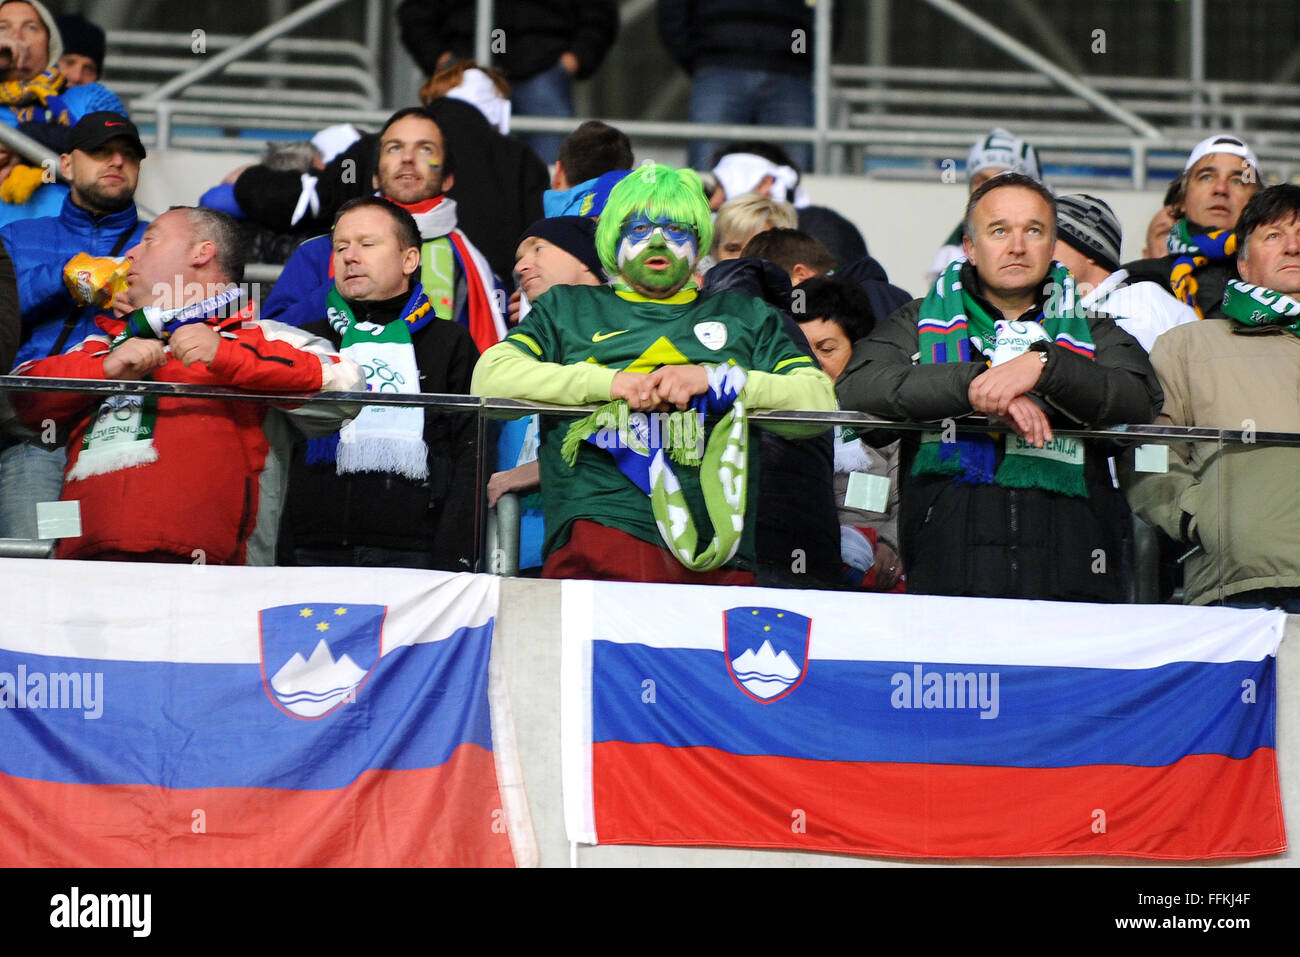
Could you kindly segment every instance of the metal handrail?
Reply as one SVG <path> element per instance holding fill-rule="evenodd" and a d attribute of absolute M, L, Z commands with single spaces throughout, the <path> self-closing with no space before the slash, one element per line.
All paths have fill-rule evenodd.
<path fill-rule="evenodd" d="M 376 102 L 379 97 L 378 85 L 368 69 L 362 66 L 349 66 L 318 63 L 299 63 L 294 65 L 292 79 L 300 80 L 331 81 L 354 84 L 367 96 L 370 103 Z M 226 75 L 232 77 L 281 78 L 284 73 L 284 65 L 270 62 L 241 62 L 228 65 Z M 121 95 L 131 95 L 138 89 L 143 89 L 142 102 L 153 87 L 144 81 L 115 84 L 115 90 Z M 159 72 L 172 72 L 165 68 L 169 65 L 177 66 L 189 62 L 180 58 L 166 59 L 159 58 L 152 62 L 150 69 Z M 211 95 L 209 86 L 187 88 L 182 94 L 193 94 L 201 90 L 204 95 Z M 256 92 L 245 88 L 248 93 Z M 170 99 L 180 99 L 179 95 Z"/>
<path fill-rule="evenodd" d="M 598 405 L 564 406 L 525 400 L 450 394 L 402 394 L 371 392 L 278 393 L 168 382 L 53 378 L 0 375 L 0 392 L 65 392 L 90 395 L 155 395 L 176 398 L 214 399 L 236 401 L 291 403 L 295 405 L 368 405 L 407 406 L 463 413 L 478 412 L 490 418 L 515 418 L 538 413 L 580 417 L 597 410 Z M 1056 436 L 1132 443 L 1163 439 L 1173 442 L 1231 442 L 1254 445 L 1300 445 L 1300 432 L 1271 431 L 1145 424 L 1127 424 L 1098 429 L 1052 428 Z M 888 420 L 853 411 L 770 410 L 749 413 L 753 424 L 814 425 L 823 426 L 848 425 L 864 431 L 933 431 L 937 423 Z M 1010 431 L 1006 424 L 977 414 L 954 419 L 961 428 L 1002 432 Z"/>
<path fill-rule="evenodd" d="M 1040 74 L 1029 71 L 974 70 L 970 69 L 838 64 L 832 67 L 832 75 L 837 81 L 895 82 L 955 88 L 965 88 L 976 86 L 1044 90 L 1055 89 L 1055 84 Z M 1129 90 L 1141 93 L 1165 93 L 1186 95 L 1189 83 L 1184 79 L 1081 74 L 1080 78 L 1097 89 L 1114 92 Z M 1250 99 L 1270 98 L 1292 99 L 1300 94 L 1300 84 L 1275 84 L 1222 79 L 1204 81 L 1200 88 L 1201 93 L 1237 96 Z"/>
<path fill-rule="evenodd" d="M 1057 83 L 1146 138 L 1156 140 L 1161 138 L 1161 132 L 1140 117 L 1116 103 L 1088 84 L 1073 76 L 1027 46 L 963 7 L 954 0 L 926 0 L 930 5 L 1028 65 L 1036 71 L 1051 78 Z"/>
<path fill-rule="evenodd" d="M 280 37 L 265 45 L 269 53 L 306 53 L 354 56 L 362 66 L 372 60 L 371 52 L 362 44 L 355 41 L 324 38 L 306 38 Z M 192 40 L 190 32 L 179 32 L 114 30 L 107 33 L 109 45 L 117 47 L 190 47 Z M 247 37 L 236 34 L 221 34 L 209 33 L 204 37 L 207 49 L 224 49 L 243 42 Z M 105 62 L 106 67 L 142 66 L 129 58 L 109 54 Z"/>
<path fill-rule="evenodd" d="M 173 78 L 142 98 L 141 103 L 158 104 L 179 93 L 196 82 L 221 70 L 229 64 L 266 45 L 271 41 L 349 0 L 312 0 L 314 1 L 250 36 L 245 40 L 229 48 L 185 73 Z"/>
<path fill-rule="evenodd" d="M 37 165 L 44 165 L 53 170 L 57 176 L 59 172 L 59 156 L 42 144 L 6 124 L 0 123 L 0 143 Z"/>

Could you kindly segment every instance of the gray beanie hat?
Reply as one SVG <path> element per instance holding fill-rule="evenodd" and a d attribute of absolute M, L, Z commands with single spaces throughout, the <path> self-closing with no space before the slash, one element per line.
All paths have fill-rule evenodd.
<path fill-rule="evenodd" d="M 1109 205 L 1099 198 L 1086 194 L 1070 194 L 1057 197 L 1057 238 L 1111 272 L 1119 270 L 1120 248 L 1123 230 Z"/>

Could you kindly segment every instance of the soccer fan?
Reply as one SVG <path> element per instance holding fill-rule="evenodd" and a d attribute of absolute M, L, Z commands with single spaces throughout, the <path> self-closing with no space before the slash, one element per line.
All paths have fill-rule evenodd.
<path fill-rule="evenodd" d="M 336 406 L 273 406 L 261 403 L 121 393 L 103 397 L 57 392 L 24 392 L 10 396 L 17 413 L 31 429 L 51 420 L 66 435 L 69 452 L 62 500 L 79 503 L 80 534 L 61 539 L 56 555 L 63 558 L 222 564 L 270 564 L 274 556 L 292 427 L 314 435 L 336 431 L 346 413 Z M 237 224 L 224 214 L 200 208 L 176 207 L 158 217 L 127 255 L 130 268 L 120 305 L 131 310 L 122 317 L 100 316 L 100 331 L 68 352 L 20 365 L 17 374 L 55 378 L 171 382 L 275 392 L 355 391 L 364 387 L 360 370 L 319 339 L 280 324 L 256 321 L 253 305 L 241 302 L 243 262 Z"/>
<path fill-rule="evenodd" d="M 758 233 L 774 228 L 784 228 L 793 229 L 797 227 L 797 214 L 792 204 L 773 200 L 757 194 L 745 194 L 725 202 L 718 212 L 713 249 L 713 257 L 717 262 L 739 258 L 746 244 Z"/>
<path fill-rule="evenodd" d="M 568 215 L 599 217 L 610 190 L 632 168 L 633 154 L 629 138 L 621 131 L 600 121 L 591 120 L 585 122 L 565 138 L 560 147 L 550 188 L 543 196 L 545 215 L 549 217 Z"/>
<path fill-rule="evenodd" d="M 504 293 L 498 298 L 494 276 L 484 257 L 457 227 L 457 203 L 444 194 L 454 183 L 456 163 L 438 125 L 425 109 L 417 107 L 396 112 L 381 131 L 374 184 L 380 196 L 407 210 L 415 218 L 422 240 L 419 280 L 437 318 L 457 320 L 469 330 L 480 350 L 500 340 L 505 331 Z M 333 285 L 335 262 L 327 235 L 304 242 L 289 260 L 266 303 L 266 316 L 298 326 L 319 319 L 320 305 Z"/>
<path fill-rule="evenodd" d="M 830 382 L 783 332 L 779 313 L 759 300 L 730 294 L 700 295 L 691 283 L 698 252 L 711 241 L 709 209 L 697 174 L 657 164 L 638 171 L 615 186 L 597 229 L 596 246 L 605 269 L 616 277 L 613 287 L 552 286 L 506 341 L 486 352 L 476 369 L 473 393 L 570 405 L 605 403 L 599 411 L 578 422 L 543 417 L 541 458 L 543 503 L 547 530 L 545 576 L 704 583 L 752 583 L 755 469 L 749 453 L 747 409 L 833 409 Z M 705 438 L 697 411 L 723 416 Z M 631 413 L 669 413 L 644 421 Z"/>
<path fill-rule="evenodd" d="M 595 220 L 582 216 L 559 216 L 540 220 L 526 230 L 519 243 L 515 270 L 519 280 L 519 290 L 511 297 L 511 324 L 518 323 L 522 307 L 557 285 L 597 286 L 605 283 L 605 273 L 595 250 Z M 540 468 L 537 458 L 539 420 L 536 415 L 503 423 L 498 444 L 498 464 L 503 468 L 489 477 L 487 485 L 487 506 L 495 507 L 501 496 L 509 492 L 527 494 L 536 492 L 540 484 Z M 544 530 L 542 512 L 531 502 L 526 502 L 521 517 L 519 568 L 526 569 L 540 566 Z"/>
<path fill-rule="evenodd" d="M 674 60 L 692 77 L 688 116 L 692 123 L 808 126 L 813 113 L 812 92 L 814 17 L 811 5 L 780 0 L 749 0 L 744 4 L 721 0 L 658 0 L 657 11 L 659 38 Z M 690 143 L 688 166 L 703 170 L 717 143 L 696 139 Z M 791 144 L 790 151 L 801 168 L 811 168 L 813 151 L 807 143 Z M 840 5 L 834 5 L 831 38 L 839 35 Z"/>
<path fill-rule="evenodd" d="M 473 416 L 400 406 L 368 406 L 337 435 L 314 440 L 294 453 L 284 549 L 298 565 L 366 565 L 471 570 L 474 548 L 476 422 Z M 467 393 L 478 352 L 467 330 L 455 323 L 439 321 L 420 283 L 421 239 L 415 220 L 406 211 L 376 196 L 351 200 L 340 209 L 331 237 L 334 283 L 316 302 L 317 320 L 302 329 L 325 340 L 365 370 L 368 390 L 394 394 Z"/>
<path fill-rule="evenodd" d="M 56 24 L 62 43 L 62 55 L 57 58 L 56 65 L 70 88 L 98 82 L 102 73 L 106 49 L 106 37 L 103 29 L 78 13 L 60 14 L 56 19 Z"/>
<path fill-rule="evenodd" d="M 871 306 L 872 321 L 887 316 L 912 298 L 910 294 L 889 282 L 887 273 L 878 261 L 868 255 L 837 268 L 831 252 L 814 237 L 800 230 L 776 228 L 757 233 L 742 250 L 742 257 L 755 257 L 774 263 L 786 271 L 793 286 L 798 286 L 807 279 L 834 273 L 836 277 L 854 282 L 866 293 Z"/>
<path fill-rule="evenodd" d="M 514 245 L 521 229 L 542 215 L 542 195 L 548 180 L 547 168 L 520 140 L 501 135 L 475 105 L 445 96 L 423 105 L 450 154 L 474 158 L 458 167 L 446 183 L 447 197 L 456 203 L 456 225 L 483 254 L 496 276 L 508 275 L 513 259 Z M 378 133 L 357 134 L 344 124 L 323 130 L 312 140 L 327 157 L 323 171 L 276 170 L 263 163 L 239 168 L 227 175 L 226 182 L 205 192 L 202 203 L 278 233 L 316 236 L 329 231 L 339 207 L 349 199 L 383 190 L 375 181 L 380 158 Z M 390 118 L 389 123 L 412 112 L 411 107 Z"/>
<path fill-rule="evenodd" d="M 140 240 L 147 224 L 140 221 L 133 201 L 145 149 L 133 124 L 121 114 L 100 111 L 82 118 L 70 132 L 69 151 L 60 157 L 61 170 L 69 185 L 57 215 L 9 223 L 0 229 L 0 240 L 15 264 L 23 328 L 17 363 L 58 354 L 96 331 L 95 318 L 122 286 L 128 266 L 119 255 Z M 36 503 L 58 499 L 66 463 L 66 449 L 43 442 L 42 429 L 33 434 L 17 434 L 15 429 L 3 437 L 4 449 L 0 454 L 0 537 L 36 538 Z"/>
<path fill-rule="evenodd" d="M 1236 226 L 1238 279 L 1227 280 L 1222 308 L 1225 317 L 1182 325 L 1165 333 L 1155 343 L 1150 356 L 1166 396 L 1156 424 L 1264 431 L 1300 432 L 1300 408 L 1294 401 L 1300 382 L 1300 186 L 1283 184 L 1260 191 L 1246 203 Z M 1185 601 L 1195 604 L 1223 603 L 1240 607 L 1278 607 L 1300 614 L 1300 514 L 1294 507 L 1293 477 L 1300 465 L 1296 447 L 1261 443 L 1229 444 L 1195 442 L 1173 447 L 1166 472 L 1134 472 L 1131 462 L 1121 474 L 1132 509 L 1191 550 L 1185 561 Z"/>
<path fill-rule="evenodd" d="M 1259 172 L 1257 158 L 1244 141 L 1232 135 L 1220 134 L 1204 138 L 1189 154 L 1181 180 L 1180 192 L 1183 215 L 1173 226 L 1167 240 L 1169 255 L 1131 263 L 1125 267 L 1134 281 L 1149 280 L 1161 284 L 1203 318 L 1223 318 L 1222 303 L 1227 282 L 1238 277 L 1235 260 L 1238 247 L 1235 229 L 1243 207 L 1259 188 Z"/>
<path fill-rule="evenodd" d="M 849 571 L 849 583 L 872 590 L 889 591 L 899 586 L 903 573 L 897 545 L 898 492 L 897 480 L 899 448 L 896 440 L 877 451 L 848 426 L 836 426 L 834 441 L 834 494 L 839 514 L 842 561 Z M 857 284 L 841 279 L 813 277 L 803 284 L 803 312 L 795 316 L 821 366 L 831 380 L 837 380 L 848 363 L 855 343 L 867 336 L 875 325 L 872 303 Z M 871 475 L 888 483 L 888 492 L 876 500 L 867 493 Z"/>
<path fill-rule="evenodd" d="M 714 153 L 712 170 L 706 177 L 711 208 L 718 210 L 728 199 L 754 192 L 776 201 L 791 203 L 796 208 L 799 228 L 823 243 L 837 262 L 851 262 L 867 257 L 866 243 L 857 227 L 838 212 L 826 206 L 813 205 L 800 184 L 800 171 L 788 154 L 776 143 L 755 140 L 732 143 Z"/>
<path fill-rule="evenodd" d="M 573 115 L 571 84 L 594 75 L 617 36 L 619 21 L 618 5 L 611 0 L 547 0 L 543 2 L 502 4 L 496 8 L 494 24 L 507 39 L 495 62 L 511 85 L 513 111 L 517 114 L 566 117 Z M 404 0 L 398 5 L 397 14 L 401 42 L 427 76 L 454 63 L 474 55 L 476 3 L 464 0 Z M 541 133 L 526 137 L 534 150 L 547 164 L 555 161 L 561 138 L 557 134 Z"/>
<path fill-rule="evenodd" d="M 969 261 L 950 264 L 928 295 L 900 308 L 857 345 L 837 385 L 843 407 L 892 419 L 939 423 L 939 431 L 903 436 L 900 536 L 910 593 L 1118 602 L 1125 595 L 1120 573 L 1128 512 L 1112 483 L 1106 456 L 1076 440 L 1054 437 L 1054 424 L 1090 427 L 1152 420 L 1162 396 L 1144 349 L 1107 316 L 1085 316 L 1073 307 L 1074 280 L 1063 266 L 1052 261 L 1057 213 L 1051 192 L 1031 177 L 1009 173 L 988 180 L 970 196 L 963 245 Z M 1009 436 L 957 431 L 955 419 L 973 412 L 988 414 L 1012 432 Z"/>
<path fill-rule="evenodd" d="M 1068 268 L 1075 278 L 1080 295 L 1079 306 L 1086 310 L 1095 310 L 1113 317 L 1118 325 L 1135 338 L 1149 352 L 1157 337 L 1170 328 L 1199 318 L 1190 308 L 1172 297 L 1162 285 L 1149 281 L 1130 282 L 1128 272 L 1119 266 L 1119 252 L 1122 241 L 1122 228 L 1108 204 L 1087 194 L 1057 196 L 1057 235 L 1054 258 Z"/>

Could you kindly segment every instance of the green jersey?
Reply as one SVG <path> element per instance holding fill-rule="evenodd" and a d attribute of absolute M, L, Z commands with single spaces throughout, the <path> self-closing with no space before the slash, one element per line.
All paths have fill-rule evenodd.
<path fill-rule="evenodd" d="M 667 300 L 649 300 L 605 287 L 555 286 L 538 298 L 528 315 L 505 341 L 539 361 L 568 365 L 587 362 L 622 371 L 649 373 L 663 365 L 731 363 L 749 371 L 783 374 L 795 369 L 815 368 L 813 360 L 796 346 L 783 329 L 780 313 L 760 300 L 730 292 L 712 295 L 683 292 Z M 544 554 L 566 543 L 573 520 L 586 519 L 627 532 L 645 541 L 663 545 L 647 497 L 618 468 L 607 451 L 583 442 L 576 465 L 571 469 L 561 457 L 561 446 L 571 418 L 542 415 L 540 461 L 545 529 Z M 712 537 L 696 468 L 674 465 L 704 543 Z M 744 537 L 734 566 L 752 567 L 758 457 L 751 455 Z"/>

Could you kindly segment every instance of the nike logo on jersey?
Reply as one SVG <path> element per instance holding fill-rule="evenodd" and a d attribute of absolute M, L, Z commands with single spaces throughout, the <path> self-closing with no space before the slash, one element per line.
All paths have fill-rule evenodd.
<path fill-rule="evenodd" d="M 629 332 L 631 330 L 626 329 L 608 333 L 597 332 L 592 335 L 592 342 L 600 342 L 612 337 Z"/>

